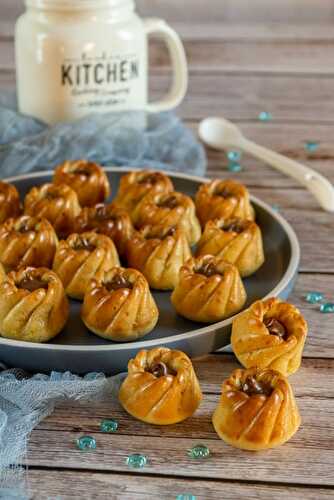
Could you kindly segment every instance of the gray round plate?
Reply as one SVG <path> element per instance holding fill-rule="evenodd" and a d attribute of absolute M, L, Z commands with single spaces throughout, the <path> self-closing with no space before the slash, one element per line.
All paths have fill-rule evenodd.
<path fill-rule="evenodd" d="M 80 319 L 80 302 L 71 301 L 71 311 L 69 320 L 64 331 L 48 344 L 37 344 L 0 338 L 0 361 L 10 366 L 20 367 L 32 371 L 70 370 L 75 373 L 86 373 L 92 371 L 101 371 L 112 374 L 125 370 L 128 362 L 141 349 L 150 349 L 156 346 L 165 346 L 183 351 L 192 357 L 208 353 L 228 345 L 230 340 L 230 329 L 233 318 L 207 326 L 186 320 L 175 313 L 170 301 L 170 292 L 153 292 L 160 311 L 159 321 L 155 329 L 140 341 L 124 343 L 109 342 L 88 331 Z M 291 292 L 297 273 L 300 257 L 299 243 L 293 230 L 281 215 L 272 210 L 267 204 L 252 196 L 251 199 L 256 211 L 257 223 L 262 227 L 266 260 L 263 266 L 252 276 L 244 280 L 248 298 L 245 308 L 256 300 L 271 296 L 278 296 L 285 299 Z M 9 178 L 5 180 L 16 185 L 22 198 L 32 186 L 51 181 L 52 171 Z M 208 179 L 177 174 L 170 172 L 176 190 L 193 196 L 201 183 Z M 120 177 L 130 169 L 106 167 L 114 195 L 117 190 Z"/>

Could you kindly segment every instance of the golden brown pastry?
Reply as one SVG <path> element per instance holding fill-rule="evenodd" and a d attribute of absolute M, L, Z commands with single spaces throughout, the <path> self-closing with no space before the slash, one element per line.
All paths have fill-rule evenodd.
<path fill-rule="evenodd" d="M 134 233 L 127 245 L 127 259 L 130 266 L 141 271 L 144 275 L 152 288 L 160 290 L 169 290 L 174 288 L 178 281 L 179 271 L 181 267 L 191 256 L 191 250 L 186 236 L 183 230 L 177 227 L 167 228 L 159 226 L 147 226 L 139 231 Z"/>
<path fill-rule="evenodd" d="M 0 181 L 0 224 L 6 220 L 11 217 L 18 217 L 21 212 L 21 208 L 19 194 L 15 186 L 6 182 Z"/>
<path fill-rule="evenodd" d="M 197 214 L 203 227 L 210 220 L 218 218 L 222 218 L 226 219 L 234 217 L 238 217 L 242 219 L 247 219 L 254 220 L 255 216 L 254 210 L 250 203 L 248 189 L 242 184 L 233 180 L 218 180 L 218 179 L 206 184 L 202 184 L 197 192 L 195 200 Z"/>
<path fill-rule="evenodd" d="M 62 238 L 67 236 L 72 232 L 75 218 L 80 213 L 81 209 L 76 192 L 65 184 L 56 185 L 48 183 L 38 187 L 33 187 L 26 196 L 24 202 L 24 210 L 27 215 L 42 217 L 47 219 L 53 226 L 58 236 Z"/>
<path fill-rule="evenodd" d="M 104 202 L 110 194 L 110 186 L 108 178 L 102 167 L 96 163 L 85 160 L 77 160 L 75 161 L 66 161 L 55 169 L 53 181 L 56 184 L 66 184 L 72 188 L 76 193 L 78 197 L 81 206 L 92 206 L 98 203 Z"/>
<path fill-rule="evenodd" d="M 202 257 L 189 259 L 181 269 L 178 283 L 171 297 L 171 300 L 177 312 L 181 315 L 193 321 L 208 323 L 219 321 L 224 319 L 240 311 L 246 302 L 246 292 L 238 271 L 234 265 L 228 263 L 222 259 L 208 255 Z"/>
<path fill-rule="evenodd" d="M 0 332 L 3 337 L 18 340 L 34 342 L 46 342 L 54 337 L 63 329 L 69 314 L 69 307 L 62 283 L 55 273 L 45 268 L 37 268 L 27 267 L 9 273 L 6 280 L 0 284 Z"/>
<path fill-rule="evenodd" d="M 12 218 L 0 225 L 0 261 L 4 266 L 7 271 L 15 269 L 22 266 L 45 267 L 51 268 L 58 243 L 58 238 L 51 224 L 45 219 L 25 215 L 15 219 Z"/>
<path fill-rule="evenodd" d="M 307 334 L 307 324 L 300 312 L 295 306 L 281 301 L 275 298 L 271 298 L 264 301 L 257 301 L 247 310 L 242 313 L 233 321 L 231 341 L 234 352 L 241 364 L 246 367 L 257 366 L 261 368 L 270 368 L 278 371 L 287 376 L 297 371 L 300 366 L 304 344 Z"/>
<path fill-rule="evenodd" d="M 64 286 L 67 295 L 73 298 L 82 300 L 90 282 L 94 278 L 100 279 L 106 272 L 115 266 L 119 266 L 119 258 L 115 247 L 111 239 L 104 235 L 93 232 L 79 234 L 72 234 L 66 240 L 60 241 L 53 263 L 53 269 L 60 278 Z"/>
<path fill-rule="evenodd" d="M 212 420 L 215 429 L 219 437 L 232 446 L 247 450 L 261 450 L 276 447 L 288 441 L 296 432 L 300 426 L 301 420 L 291 386 L 285 377 L 277 371 L 266 369 L 260 369 L 255 367 L 247 370 L 237 369 L 232 374 L 222 385 L 222 393 L 220 401 L 213 415 Z"/>
<path fill-rule="evenodd" d="M 101 234 L 105 234 L 111 238 L 115 244 L 119 254 L 122 256 L 124 255 L 127 241 L 131 238 L 134 229 L 130 217 L 126 211 L 116 207 L 112 204 L 106 205 L 102 204 L 98 204 L 93 207 L 88 207 L 84 208 L 76 219 L 75 226 L 75 232 L 79 233 L 89 231 L 95 231 Z"/>
<path fill-rule="evenodd" d="M 232 218 L 228 219 L 217 219 L 207 222 L 203 233 L 197 247 L 197 256 L 210 254 L 221 258 L 235 265 L 243 278 L 249 276 L 258 270 L 264 262 L 264 255 L 262 237 L 261 231 L 259 227 L 254 221 L 237 218 Z"/>
<path fill-rule="evenodd" d="M 178 192 L 172 192 L 168 193 L 157 193 L 145 196 L 137 205 L 133 212 L 133 220 L 137 227 L 143 227 L 147 225 L 162 225 L 167 228 L 175 227 L 177 225 L 185 232 L 191 246 L 196 244 L 201 236 L 201 228 L 197 218 L 194 203 L 190 197 Z"/>
<path fill-rule="evenodd" d="M 148 284 L 144 276 L 138 270 L 116 267 L 107 272 L 103 277 L 97 280 L 92 280 L 85 295 L 81 314 L 83 321 L 89 330 L 106 339 L 115 341 L 124 342 L 138 339 L 153 330 L 158 320 L 159 312 L 154 300 L 150 292 Z"/>
<path fill-rule="evenodd" d="M 2 283 L 7 277 L 7 275 L 4 268 L 2 264 L 0 262 L 0 283 Z"/>
<path fill-rule="evenodd" d="M 157 172 L 148 170 L 140 170 L 131 172 L 121 177 L 119 188 L 117 195 L 113 202 L 117 206 L 124 209 L 132 216 L 133 211 L 137 204 L 148 194 L 165 193 L 173 191 L 174 189 L 172 182 L 168 176 L 161 172 Z"/>
<path fill-rule="evenodd" d="M 130 360 L 128 367 L 128 374 L 120 389 L 119 400 L 125 410 L 134 417 L 145 422 L 158 425 L 168 425 L 180 422 L 191 416 L 197 410 L 202 398 L 202 393 L 192 364 L 187 355 L 182 352 L 161 347 L 146 351 L 140 351 L 134 359 Z"/>

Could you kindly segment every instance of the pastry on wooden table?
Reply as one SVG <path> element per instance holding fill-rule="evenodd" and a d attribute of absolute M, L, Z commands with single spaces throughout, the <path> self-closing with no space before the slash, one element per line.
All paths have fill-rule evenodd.
<path fill-rule="evenodd" d="M 79 215 L 81 209 L 77 195 L 74 190 L 65 184 L 56 185 L 48 183 L 37 187 L 33 187 L 26 196 L 24 202 L 24 210 L 27 215 L 42 217 L 48 219 L 53 226 L 58 236 L 63 238 L 73 232 L 74 219 Z"/>
<path fill-rule="evenodd" d="M 158 320 L 159 312 L 145 277 L 138 270 L 116 267 L 105 273 L 102 278 L 92 280 L 85 295 L 81 315 L 87 328 L 99 336 L 109 340 L 124 342 L 135 340 L 142 337 L 153 330 Z"/>
<path fill-rule="evenodd" d="M 206 323 L 210 323 L 222 320 L 240 311 L 246 302 L 246 292 L 237 268 L 223 259 L 208 255 L 202 257 L 192 258 L 184 264 L 180 271 L 179 280 L 175 289 L 172 294 L 171 299 L 176 311 L 182 316 L 194 321 Z"/>
<path fill-rule="evenodd" d="M 308 328 L 305 320 L 299 310 L 294 306 L 275 298 L 271 298 L 264 301 L 257 301 L 248 309 L 241 314 L 233 321 L 231 341 L 234 352 L 241 364 L 247 368 L 254 366 L 276 370 L 287 376 L 295 372 L 299 369 Z"/>
<path fill-rule="evenodd" d="M 177 225 L 184 230 L 190 244 L 193 245 L 197 243 L 201 235 L 201 227 L 196 215 L 196 211 L 194 203 L 190 197 L 184 194 L 177 192 L 171 192 L 167 193 L 157 193 L 146 196 L 138 204 L 134 210 L 133 215 L 133 220 L 137 227 L 142 227 L 148 225 L 162 225 L 166 227 L 173 227 Z"/>
<path fill-rule="evenodd" d="M 7 271 L 15 269 L 22 266 L 45 267 L 51 268 L 58 243 L 58 238 L 52 226 L 46 219 L 24 215 L 14 219 L 12 218 L 0 225 L 0 261 L 4 266 Z"/>
<path fill-rule="evenodd" d="M 126 244 L 131 237 L 134 229 L 129 214 L 124 210 L 116 207 L 112 204 L 105 205 L 103 204 L 98 204 L 93 207 L 84 207 L 76 219 L 75 224 L 75 232 L 79 233 L 89 231 L 94 231 L 109 236 L 115 244 L 118 251 L 119 255 L 123 256 L 125 252 Z"/>
<path fill-rule="evenodd" d="M 142 350 L 128 363 L 128 374 L 119 391 L 119 400 L 125 410 L 134 417 L 150 424 L 167 425 L 178 423 L 193 415 L 201 402 L 202 394 L 191 360 L 182 352 L 161 347 L 148 351 Z"/>
<path fill-rule="evenodd" d="M 116 197 L 113 202 L 117 206 L 126 210 L 132 216 L 133 211 L 139 202 L 148 194 L 165 193 L 173 191 L 174 189 L 172 182 L 168 176 L 161 172 L 146 170 L 142 170 L 138 171 L 134 171 L 122 176 L 120 182 L 119 189 Z"/>
<path fill-rule="evenodd" d="M 21 212 L 20 198 L 17 190 L 15 186 L 6 182 L 0 181 L 0 224 L 9 218 L 13 217 L 14 218 L 19 216 Z"/>
<path fill-rule="evenodd" d="M 212 418 L 213 425 L 219 437 L 232 446 L 247 450 L 261 450 L 276 447 L 288 441 L 296 432 L 300 426 L 301 420 L 292 389 L 287 379 L 279 372 L 269 369 L 262 369 L 254 367 L 246 370 L 242 369 L 235 370 L 230 377 L 222 384 L 222 392 L 220 400 Z"/>
<path fill-rule="evenodd" d="M 178 281 L 179 271 L 181 267 L 191 256 L 191 250 L 186 235 L 183 230 L 178 227 L 166 228 L 162 226 L 146 226 L 139 231 L 135 232 L 127 245 L 127 251 L 126 253 L 129 266 L 140 270 L 144 275 L 152 288 L 160 290 L 169 290 L 174 289 Z"/>
<path fill-rule="evenodd" d="M 236 217 L 253 220 L 255 219 L 255 212 L 250 202 L 248 189 L 242 184 L 233 180 L 214 180 L 209 183 L 202 184 L 197 192 L 195 200 L 197 214 L 203 227 L 210 220 L 218 218 L 222 218 L 226 219 Z"/>
<path fill-rule="evenodd" d="M 261 228 L 253 221 L 234 217 L 229 219 L 216 219 L 207 222 L 203 233 L 197 247 L 197 256 L 210 254 L 221 258 L 235 265 L 238 269 L 242 277 L 247 277 L 255 272 L 261 267 L 265 260 L 264 255 Z"/>
<path fill-rule="evenodd" d="M 109 237 L 93 232 L 78 234 L 72 234 L 65 240 L 60 241 L 53 263 L 53 269 L 60 278 L 64 286 L 67 295 L 73 298 L 82 300 L 90 282 L 94 278 L 101 278 L 105 272 L 109 270 L 115 266 L 119 266 L 119 258 L 114 244 Z"/>
<path fill-rule="evenodd" d="M 6 280 L 0 284 L 0 333 L 3 337 L 18 340 L 34 342 L 46 342 L 56 336 L 64 327 L 69 315 L 69 306 L 62 283 L 58 276 L 49 269 L 26 267 L 9 273 Z"/>
<path fill-rule="evenodd" d="M 108 178 L 102 167 L 96 163 L 85 160 L 77 160 L 75 161 L 66 161 L 55 169 L 53 181 L 56 184 L 67 184 L 76 192 L 81 206 L 92 206 L 98 203 L 104 202 L 110 194 L 110 186 Z"/>

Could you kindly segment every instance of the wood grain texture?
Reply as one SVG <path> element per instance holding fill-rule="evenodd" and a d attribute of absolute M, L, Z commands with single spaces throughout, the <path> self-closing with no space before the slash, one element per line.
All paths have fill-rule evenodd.
<path fill-rule="evenodd" d="M 255 500 L 262 498 L 274 500 L 286 500 L 287 496 L 290 500 L 315 500 L 329 500 L 333 495 L 332 491 L 319 488 L 287 487 L 282 485 L 246 484 L 232 482 L 212 481 L 204 481 L 193 478 L 189 480 L 178 478 L 159 478 L 140 475 L 89 472 L 34 469 L 29 471 L 29 483 L 34 500 L 42 500 L 59 497 L 63 500 L 71 500 L 75 499 L 86 500 L 154 500 L 158 498 L 162 500 L 171 500 L 181 493 L 193 493 L 198 500 L 238 500 L 242 499 Z"/>

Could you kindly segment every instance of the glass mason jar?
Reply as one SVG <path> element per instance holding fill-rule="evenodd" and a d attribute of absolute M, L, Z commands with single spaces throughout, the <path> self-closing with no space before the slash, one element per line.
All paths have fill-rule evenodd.
<path fill-rule="evenodd" d="M 188 79 L 186 59 L 183 46 L 177 33 L 161 19 L 142 19 L 136 14 L 133 0 L 26 0 L 26 12 L 18 19 L 16 27 L 16 59 L 18 104 L 20 112 L 33 116 L 50 124 L 78 119 L 90 113 L 132 110 L 145 110 L 149 112 L 164 111 L 176 107 L 186 94 Z M 152 34 L 165 40 L 170 53 L 173 72 L 173 82 L 167 95 L 158 102 L 148 103 L 148 37 Z"/>

